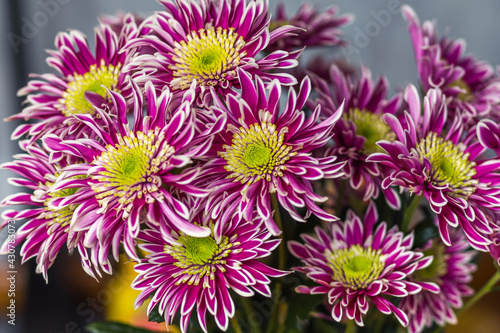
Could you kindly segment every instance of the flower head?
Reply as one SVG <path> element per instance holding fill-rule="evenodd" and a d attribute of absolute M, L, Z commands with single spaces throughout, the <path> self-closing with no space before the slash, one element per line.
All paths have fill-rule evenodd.
<path fill-rule="evenodd" d="M 256 292 L 267 297 L 271 296 L 269 277 L 281 277 L 288 273 L 271 268 L 258 260 L 266 257 L 279 245 L 280 240 L 271 239 L 262 219 L 255 213 L 251 221 L 242 221 L 229 210 L 230 219 L 222 225 L 220 220 L 212 221 L 209 216 L 197 212 L 193 217 L 192 222 L 210 228 L 210 234 L 201 238 L 192 237 L 180 232 L 173 232 L 163 235 L 157 231 L 147 229 L 138 236 L 145 242 L 141 246 L 148 254 L 144 263 L 136 265 L 135 269 L 139 274 L 131 286 L 142 291 L 136 301 L 136 308 L 151 296 L 148 312 L 157 306 L 160 313 L 164 315 L 167 324 L 171 323 L 176 314 L 180 312 L 180 326 L 182 332 L 186 332 L 191 314 L 195 311 L 202 329 L 207 333 L 206 317 L 207 311 L 214 317 L 218 327 L 222 330 L 227 330 L 229 319 L 235 315 L 235 306 L 229 291 L 231 290 L 244 297 L 251 297 Z M 213 229 L 221 229 L 219 235 Z M 198 206 L 194 202 L 190 206 Z"/>
<path fill-rule="evenodd" d="M 346 43 L 341 38 L 342 31 L 338 28 L 349 25 L 353 21 L 354 17 L 350 14 L 339 16 L 337 6 L 332 6 L 319 13 L 311 4 L 305 3 L 301 5 L 296 14 L 287 19 L 285 4 L 280 2 L 277 6 L 277 12 L 270 24 L 271 30 L 288 25 L 303 28 L 295 32 L 289 36 L 277 40 L 273 43 L 270 43 L 266 48 L 267 52 L 278 50 L 292 51 L 294 49 L 315 46 L 341 46 Z"/>
<path fill-rule="evenodd" d="M 463 119 L 457 114 L 452 123 L 447 123 L 447 108 L 444 95 L 439 90 L 431 89 L 424 98 L 423 114 L 421 114 L 421 102 L 415 87 L 410 85 L 405 92 L 405 98 L 409 106 L 409 112 L 405 112 L 405 119 L 398 119 L 391 115 L 386 115 L 385 119 L 398 138 L 394 142 L 382 141 L 378 143 L 387 153 L 373 153 L 368 159 L 388 167 L 391 171 L 382 184 L 384 186 L 397 185 L 409 190 L 412 194 L 425 196 L 433 212 L 437 214 L 439 230 L 444 243 L 451 246 L 449 226 L 454 227 L 461 226 L 472 246 L 478 250 L 487 251 L 487 246 L 491 243 L 489 236 L 493 231 L 494 226 L 485 215 L 485 211 L 489 209 L 499 210 L 500 204 L 498 194 L 500 183 L 495 174 L 500 168 L 500 162 L 497 158 L 484 160 L 478 157 L 486 150 L 477 140 L 476 131 L 463 133 Z"/>
<path fill-rule="evenodd" d="M 413 235 L 404 236 L 402 232 L 398 232 L 397 227 L 388 230 L 385 222 L 380 223 L 376 229 L 372 230 L 379 217 L 372 201 L 363 221 L 350 210 L 345 222 L 330 224 L 327 230 L 316 228 L 316 236 L 302 235 L 305 245 L 291 240 L 288 246 L 293 255 L 300 259 L 306 265 L 295 269 L 304 273 L 318 285 L 311 287 L 299 286 L 296 292 L 315 294 L 327 294 L 329 303 L 333 306 L 331 314 L 336 321 L 342 320 L 344 314 L 359 325 L 364 326 L 363 317 L 368 313 L 371 302 L 380 311 L 385 314 L 393 313 L 403 326 L 408 326 L 408 318 L 404 311 L 392 304 L 385 296 L 392 296 L 404 298 L 426 289 L 434 293 L 439 292 L 439 287 L 433 282 L 411 282 L 408 276 L 429 266 L 433 257 L 426 257 L 420 252 L 412 251 Z"/>
<path fill-rule="evenodd" d="M 23 262 L 35 256 L 37 264 L 36 272 L 42 274 L 47 281 L 47 271 L 52 265 L 61 249 L 66 245 L 69 251 L 77 247 L 80 252 L 84 269 L 92 276 L 91 263 L 83 246 L 83 234 L 71 230 L 71 224 L 74 214 L 82 202 L 80 188 L 85 186 L 86 177 L 74 177 L 74 186 L 61 190 L 53 190 L 53 186 L 62 168 L 66 165 L 64 161 L 53 163 L 46 151 L 35 144 L 29 145 L 27 141 L 21 141 L 21 148 L 27 153 L 16 155 L 16 161 L 3 164 L 1 168 L 7 169 L 19 174 L 23 178 L 12 178 L 8 181 L 14 185 L 19 186 L 27 190 L 7 197 L 1 201 L 0 206 L 8 207 L 24 205 L 29 207 L 24 210 L 10 209 L 3 212 L 2 216 L 3 222 L 0 226 L 0 230 L 4 228 L 10 223 L 15 223 L 19 220 L 26 220 L 25 224 L 19 225 L 16 233 L 5 241 L 0 250 L 0 254 L 8 254 L 10 249 L 24 241 L 20 254 L 23 258 Z M 56 201 L 73 199 L 74 203 L 63 208 L 57 208 Z M 103 262 L 102 269 L 107 269 L 109 263 Z"/>
<path fill-rule="evenodd" d="M 335 157 L 318 158 L 311 156 L 311 151 L 324 145 L 331 137 L 332 128 L 342 112 L 342 105 L 328 118 L 319 123 L 319 106 L 308 118 L 302 109 L 310 91 L 310 80 L 304 79 L 297 94 L 291 89 L 284 111 L 280 113 L 279 104 L 281 88 L 277 81 L 272 82 L 268 96 L 264 84 L 259 77 L 254 83 L 245 72 L 239 71 L 239 78 L 242 89 L 241 96 L 227 95 L 224 103 L 214 94 L 215 104 L 228 115 L 228 123 L 225 131 L 220 132 L 208 154 L 214 157 L 203 168 L 200 178 L 209 183 L 209 187 L 217 188 L 210 195 L 211 207 L 217 207 L 216 202 L 222 202 L 222 206 L 227 205 L 239 206 L 238 212 L 249 220 L 255 206 L 273 234 L 281 233 L 272 217 L 271 196 L 275 195 L 278 201 L 291 215 L 295 220 L 305 222 L 304 218 L 295 211 L 294 207 L 302 207 L 322 218 L 332 221 L 336 219 L 319 208 L 316 203 L 327 200 L 313 192 L 311 181 L 326 178 L 335 178 L 340 176 L 343 163 L 335 163 Z M 222 200 L 224 192 L 230 194 Z"/>
<path fill-rule="evenodd" d="M 300 52 L 289 53 L 284 51 L 274 52 L 260 59 L 255 56 L 269 44 L 297 28 L 289 26 L 270 32 L 268 6 L 267 0 L 250 1 L 246 0 L 198 1 L 162 0 L 165 10 L 146 20 L 142 36 L 128 43 L 130 47 L 151 46 L 158 51 L 153 55 L 145 55 L 138 57 L 128 68 L 132 70 L 141 70 L 132 76 L 138 81 L 151 80 L 158 86 L 168 85 L 173 92 L 188 89 L 195 80 L 201 92 L 201 98 L 210 96 L 208 87 L 213 87 L 220 93 L 227 93 L 238 87 L 237 68 L 246 70 L 253 76 L 258 76 L 267 81 L 277 79 L 284 84 L 293 84 L 297 81 L 289 74 L 271 73 L 270 70 L 290 68 L 297 65 L 296 59 Z"/>
<path fill-rule="evenodd" d="M 134 119 L 131 127 L 126 116 L 127 108 L 126 100 L 118 93 L 110 92 L 117 119 L 112 119 L 105 110 L 96 109 L 105 126 L 98 125 L 90 115 L 78 115 L 78 119 L 87 126 L 97 139 L 63 140 L 54 135 L 47 135 L 44 139 L 44 143 L 53 153 L 62 153 L 83 159 L 85 163 L 67 166 L 62 172 L 56 187 L 59 190 L 71 185 L 75 176 L 89 176 L 88 186 L 81 190 L 81 195 L 88 198 L 80 212 L 81 216 L 92 216 L 92 218 L 81 217 L 74 227 L 86 231 L 85 246 L 100 248 L 100 260 L 105 260 L 111 247 L 117 261 L 120 242 L 124 244 L 125 251 L 131 258 L 138 259 L 135 249 L 135 239 L 138 235 L 140 226 L 144 219 L 157 227 L 164 228 L 169 223 L 174 230 L 179 229 L 191 236 L 205 236 L 209 234 L 209 229 L 189 223 L 189 208 L 179 200 L 179 195 L 196 196 L 206 196 L 208 191 L 191 185 L 199 172 L 198 167 L 191 167 L 192 159 L 201 158 L 210 146 L 214 134 L 221 129 L 225 122 L 225 115 L 209 120 L 209 114 L 198 119 L 192 106 L 194 99 L 194 89 L 188 90 L 178 108 L 172 109 L 170 104 L 172 96 L 167 86 L 160 96 L 149 82 L 145 92 L 147 107 L 144 103 L 141 90 L 133 83 Z M 70 200 L 60 204 L 72 204 Z M 143 105 L 147 110 L 144 116 Z"/>
<path fill-rule="evenodd" d="M 114 15 L 110 15 L 104 14 L 99 16 L 98 19 L 100 23 L 110 26 L 115 33 L 119 34 L 123 28 L 130 20 L 134 20 L 137 25 L 140 26 L 144 20 L 146 18 L 136 13 L 127 13 L 119 11 Z"/>
<path fill-rule="evenodd" d="M 334 126 L 334 145 L 325 151 L 325 156 L 337 156 L 340 161 L 346 161 L 343 171 L 352 188 L 363 191 L 363 201 L 372 198 L 377 198 L 381 189 L 389 205 L 395 209 L 399 209 L 401 205 L 399 195 L 391 186 L 385 189 L 380 187 L 384 174 L 382 166 L 375 163 L 366 161 L 367 157 L 372 153 L 380 151 L 380 147 L 375 144 L 380 140 L 392 140 L 396 136 L 383 119 L 385 113 L 394 114 L 399 110 L 403 98 L 399 93 L 390 100 L 386 99 L 388 88 L 388 81 L 383 77 L 379 78 L 376 83 L 372 81 L 371 74 L 367 68 L 363 68 L 360 77 L 353 75 L 347 75 L 334 63 L 329 69 L 330 77 L 328 81 L 321 79 L 318 75 L 313 75 L 313 84 L 318 97 L 311 105 L 321 105 L 322 114 L 327 117 L 334 113 L 341 104 L 345 103 L 343 115 Z"/>
<path fill-rule="evenodd" d="M 475 251 L 469 251 L 469 246 L 461 231 L 456 230 L 451 233 L 452 246 L 447 246 L 437 239 L 429 241 L 422 250 L 427 255 L 432 255 L 434 259 L 431 265 L 413 274 L 411 278 L 415 281 L 433 281 L 440 287 L 441 292 L 437 294 L 424 290 L 416 295 L 410 295 L 402 300 L 400 308 L 408 314 L 409 322 L 408 329 L 410 333 L 418 333 L 423 331 L 425 327 L 430 328 L 434 322 L 440 326 L 448 324 L 456 324 L 457 320 L 453 308 L 459 309 L 463 306 L 462 297 L 472 296 L 473 291 L 468 285 L 472 279 L 472 274 L 477 266 L 471 262 L 476 253 Z"/>
<path fill-rule="evenodd" d="M 19 95 L 27 95 L 28 106 L 20 113 L 7 119 L 36 119 L 40 122 L 20 125 L 14 132 L 12 138 L 18 138 L 26 133 L 34 142 L 48 132 L 62 137 L 74 138 L 83 136 L 81 123 L 73 115 L 87 114 L 95 116 L 95 110 L 88 98 L 88 93 L 99 99 L 101 104 L 111 102 L 108 90 L 128 95 L 129 90 L 127 76 L 122 69 L 134 55 L 134 51 L 128 51 L 123 48 L 129 40 L 135 38 L 138 32 L 136 24 L 132 16 L 128 15 L 123 18 L 122 28 L 118 34 L 109 26 L 102 23 L 95 31 L 95 55 L 90 52 L 93 48 L 81 32 L 74 30 L 67 33 L 59 33 L 55 42 L 57 50 L 48 51 L 50 55 L 46 62 L 52 67 L 57 70 L 58 74 L 51 74 L 33 75 L 34 79 L 19 91 Z"/>
<path fill-rule="evenodd" d="M 421 25 L 415 11 L 405 4 L 402 8 L 403 15 L 408 22 L 416 59 L 419 77 L 425 92 L 433 88 L 440 88 L 446 96 L 451 98 L 449 103 L 450 119 L 452 119 L 455 112 L 463 113 L 465 123 L 469 126 L 474 124 L 473 117 L 492 117 L 496 120 L 500 119 L 500 81 L 492 66 L 471 56 L 464 56 L 465 48 L 465 40 L 451 40 L 445 37 L 439 39 L 434 22 L 426 21 Z"/>

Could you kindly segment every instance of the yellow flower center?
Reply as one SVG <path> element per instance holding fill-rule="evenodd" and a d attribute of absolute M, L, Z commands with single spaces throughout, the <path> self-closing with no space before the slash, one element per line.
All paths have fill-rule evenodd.
<path fill-rule="evenodd" d="M 389 126 L 382 120 L 380 115 L 367 111 L 356 108 L 347 113 L 346 118 L 351 121 L 356 125 L 356 134 L 366 138 L 362 148 L 362 153 L 369 154 L 383 151 L 376 143 L 377 141 L 384 140 L 393 141 L 396 137 L 394 133 Z"/>
<path fill-rule="evenodd" d="M 332 270 L 335 280 L 341 282 L 343 286 L 353 289 L 364 289 L 372 282 L 379 278 L 380 274 L 385 266 L 385 262 L 384 258 L 381 254 L 381 250 L 376 250 L 369 248 L 364 248 L 359 245 L 354 245 L 347 249 L 339 249 L 332 251 L 327 251 L 326 256 L 328 263 Z"/>
<path fill-rule="evenodd" d="M 292 147 L 283 145 L 285 129 L 278 133 L 274 124 L 264 122 L 260 124 L 253 124 L 247 128 L 242 127 L 233 135 L 232 145 L 223 145 L 225 151 L 219 152 L 219 156 L 223 157 L 228 164 L 224 167 L 227 171 L 232 172 L 228 177 L 244 183 L 250 184 L 263 179 L 271 182 L 272 176 L 281 177 L 286 169 L 285 162 L 297 153 L 291 151 Z"/>
<path fill-rule="evenodd" d="M 458 87 L 465 91 L 459 94 L 458 93 L 457 98 L 465 102 L 470 102 L 474 100 L 474 95 L 471 90 L 468 84 L 463 80 L 462 79 L 458 79 L 450 84 L 449 86 L 452 87 Z"/>
<path fill-rule="evenodd" d="M 471 195 L 475 189 L 474 185 L 477 184 L 477 180 L 471 178 L 476 174 L 475 166 L 475 162 L 469 160 L 469 154 L 462 151 L 459 146 L 454 145 L 451 141 L 445 141 L 443 138 L 437 137 L 436 133 L 431 132 L 416 146 L 421 158 L 426 157 L 432 165 L 431 176 L 434 183 L 439 185 L 448 184 L 449 188 L 454 189 L 454 194 L 467 197 Z"/>
<path fill-rule="evenodd" d="M 165 162 L 174 152 L 174 148 L 165 143 L 163 132 L 158 128 L 144 133 L 139 131 L 135 133 L 131 131 L 128 136 L 120 137 L 118 142 L 115 146 L 107 145 L 106 150 L 92 163 L 102 165 L 106 171 L 101 171 L 97 174 L 91 176 L 91 178 L 100 181 L 92 187 L 101 205 L 106 206 L 107 197 L 111 195 L 120 197 L 119 203 L 125 205 L 130 204 L 136 198 L 142 198 L 143 195 L 157 191 L 161 185 L 161 180 L 156 174 L 159 172 L 161 164 Z"/>
<path fill-rule="evenodd" d="M 187 89 L 193 80 L 197 80 L 198 85 L 210 86 L 214 86 L 225 81 L 228 75 L 232 77 L 236 76 L 236 67 L 240 64 L 241 58 L 246 57 L 246 51 L 240 52 L 241 49 L 245 44 L 243 37 L 238 37 L 233 28 L 226 29 L 210 27 L 206 29 L 201 29 L 197 32 L 193 31 L 187 37 L 187 41 L 176 42 L 174 51 L 175 56 L 171 57 L 175 64 L 168 67 L 173 70 L 174 79 L 170 83 L 173 90 L 182 89 Z"/>
<path fill-rule="evenodd" d="M 85 92 L 90 91 L 98 94 L 103 97 L 106 97 L 107 93 L 105 87 L 112 90 L 117 84 L 121 66 L 106 65 L 103 60 L 100 67 L 96 67 L 96 65 L 90 66 L 90 70 L 83 75 L 75 74 L 73 77 L 73 81 L 69 82 L 67 90 L 63 94 L 61 101 L 60 99 L 61 111 L 65 116 L 70 116 L 74 114 L 93 114 L 94 110 L 92 106 L 85 98 Z"/>

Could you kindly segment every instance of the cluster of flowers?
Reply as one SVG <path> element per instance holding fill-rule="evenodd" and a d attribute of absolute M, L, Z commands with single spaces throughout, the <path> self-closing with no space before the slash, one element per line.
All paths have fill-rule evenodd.
<path fill-rule="evenodd" d="M 98 279 L 103 273 L 112 274 L 113 261 L 118 261 L 121 249 L 133 261 L 138 275 L 132 287 L 142 291 L 135 305 L 149 300 L 149 312 L 156 308 L 169 324 L 180 313 L 180 329 L 186 333 L 193 310 L 203 331 L 207 332 L 207 310 L 221 330 L 226 330 L 236 311 L 230 290 L 243 297 L 271 296 L 270 281 L 290 273 L 285 267 L 274 268 L 260 260 L 273 254 L 282 241 L 279 207 L 290 220 L 304 222 L 316 215 L 315 235 L 302 233 L 303 243 L 290 239 L 287 249 L 304 264 L 294 269 L 309 277 L 307 284 L 296 288 L 297 293 L 324 294 L 334 321 L 352 320 L 361 327 L 371 305 L 384 314 L 392 314 L 411 332 L 421 332 L 426 327 L 457 322 L 453 309 L 462 307 L 462 297 L 474 294 L 468 286 L 475 266 L 472 261 L 476 251 L 490 252 L 496 260 L 500 254 L 497 213 L 500 209 L 500 127 L 500 79 L 489 65 L 464 54 L 464 43 L 438 36 L 433 22 L 420 23 L 410 7 L 402 7 L 413 42 L 423 97 L 412 84 L 389 98 L 387 79 L 372 80 L 369 69 L 353 69 L 336 61 L 321 69 L 311 67 L 300 84 L 292 73 L 305 46 L 342 47 L 340 27 L 352 21 L 349 15 L 339 16 L 336 7 L 319 14 L 307 4 L 289 19 L 281 6 L 275 20 L 270 17 L 267 0 L 159 0 L 164 9 L 145 19 L 129 15 L 103 20 L 95 30 L 95 46 L 79 31 L 60 33 L 47 61 L 58 73 L 37 75 L 19 93 L 27 98 L 24 110 L 8 119 L 33 120 L 17 127 L 12 136 L 25 152 L 2 166 L 22 176 L 8 180 L 25 191 L 3 199 L 1 206 L 29 205 L 26 210 L 5 209 L 2 228 L 12 219 L 27 220 L 16 232 L 16 244 L 22 244 L 23 261 L 36 257 L 37 271 L 45 276 L 62 248 L 78 251 L 85 272 Z M 439 237 L 417 246 L 408 228 L 409 216 L 422 197 L 434 215 Z M 405 221 L 380 222 L 373 198 L 386 199 L 378 202 L 398 211 L 405 207 Z M 349 209 L 342 222 L 343 203 L 349 195 L 367 208 L 363 219 Z M 331 211 L 327 202 L 336 200 L 341 209 Z M 415 198 L 410 208 L 402 202 L 409 197 Z M 333 192 L 326 196 L 328 186 L 334 186 Z"/>

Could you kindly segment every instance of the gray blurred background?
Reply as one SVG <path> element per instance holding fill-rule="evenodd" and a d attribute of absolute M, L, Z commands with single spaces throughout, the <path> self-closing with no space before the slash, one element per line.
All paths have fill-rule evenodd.
<path fill-rule="evenodd" d="M 464 38 L 467 42 L 467 51 L 476 55 L 478 59 L 486 60 L 495 66 L 500 62 L 500 50 L 498 38 L 500 30 L 500 1 L 490 0 L 472 1 L 460 0 L 428 0 L 412 1 L 384 0 L 356 1 L 340 0 L 335 2 L 319 0 L 314 2 L 320 10 L 334 4 L 340 8 L 340 13 L 353 13 L 357 19 L 344 29 L 344 38 L 355 47 L 354 52 L 343 52 L 350 55 L 348 61 L 355 65 L 362 63 L 370 68 L 374 76 L 382 74 L 388 77 L 392 90 L 416 81 L 416 68 L 406 23 L 400 14 L 381 14 L 403 3 L 410 3 L 422 20 L 436 18 L 440 32 L 454 38 Z M 115 14 L 118 10 L 148 15 L 162 7 L 152 0 L 1 0 L 0 8 L 0 119 L 21 111 L 22 100 L 16 97 L 16 91 L 27 83 L 27 73 L 43 73 L 52 71 L 45 63 L 46 54 L 43 50 L 53 48 L 55 34 L 68 28 L 81 30 L 93 41 L 93 28 L 97 23 L 97 16 L 104 14 Z M 7 325 L 3 307 L 6 295 L 0 295 L 1 305 L 0 332 L 22 332 L 39 333 L 68 331 L 64 324 L 76 317 L 75 308 L 81 300 L 73 299 L 65 294 L 67 290 L 61 285 L 69 278 L 65 275 L 48 272 L 52 282 L 47 287 L 41 276 L 33 276 L 34 266 L 28 264 L 25 269 L 17 274 L 17 285 L 24 290 L 24 304 L 17 314 L 16 326 Z M 16 124 L 0 122 L 0 163 L 10 161 L 17 150 L 17 144 L 10 141 L 10 133 Z M 9 174 L 0 169 L 0 198 L 17 190 L 5 182 Z M 295 12 L 302 1 L 286 1 L 289 15 Z M 270 0 L 270 8 L 273 13 L 277 1 Z M 0 290 L 6 278 L 1 274 Z M 76 328 L 70 328 L 69 332 L 81 332 Z M 16 263 L 20 269 L 20 259 Z M 65 270 L 59 263 L 59 269 Z"/>

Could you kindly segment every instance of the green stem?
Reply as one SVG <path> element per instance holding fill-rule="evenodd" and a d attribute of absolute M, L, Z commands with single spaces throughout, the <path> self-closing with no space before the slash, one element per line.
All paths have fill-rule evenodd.
<path fill-rule="evenodd" d="M 485 295 L 491 291 L 491 290 L 500 279 L 500 270 L 497 270 L 496 272 L 484 286 L 471 298 L 466 302 L 462 308 L 457 311 L 457 316 L 464 312 L 466 310 L 474 304 Z"/>
<path fill-rule="evenodd" d="M 280 207 L 277 198 L 275 194 L 274 193 L 271 197 L 272 207 L 275 212 L 274 215 L 274 219 L 279 229 L 283 231 L 280 237 L 281 238 L 281 242 L 279 246 L 279 258 L 278 267 L 281 271 L 285 269 L 287 253 L 286 242 L 285 232 L 284 231 L 280 213 Z"/>
<path fill-rule="evenodd" d="M 349 320 L 346 327 L 345 333 L 356 333 L 357 331 L 357 325 L 355 321 L 353 320 Z"/>
<path fill-rule="evenodd" d="M 252 300 L 253 299 L 241 296 L 240 295 L 240 299 L 245 311 L 251 330 L 252 333 L 261 333 L 261 330 L 257 323 L 253 320 L 251 320 L 251 314 L 256 312 L 256 311 L 253 305 Z"/>
<path fill-rule="evenodd" d="M 472 297 L 465 303 L 463 307 L 456 312 L 457 317 L 458 316 L 464 312 L 473 305 L 484 296 L 492 290 L 495 285 L 500 279 L 500 270 L 497 270 L 495 273 L 485 285 Z M 434 333 L 438 333 L 442 331 L 445 327 L 438 327 L 432 332 Z"/>
<path fill-rule="evenodd" d="M 236 317 L 234 315 L 231 319 L 230 317 L 231 324 L 236 333 L 243 333 L 241 328 Z"/>
<path fill-rule="evenodd" d="M 402 221 L 400 230 L 404 232 L 409 231 L 409 228 L 411 220 L 419 204 L 423 197 L 423 195 L 414 195 L 409 205 L 406 209 L 403 216 L 403 221 Z"/>
<path fill-rule="evenodd" d="M 274 211 L 274 220 L 280 230 L 282 230 L 281 238 L 281 242 L 278 249 L 279 255 L 278 269 L 283 270 L 285 269 L 287 252 L 286 243 L 286 238 L 284 232 L 280 214 L 280 209 L 278 201 L 276 195 L 272 193 L 271 198 L 272 207 Z M 274 304 L 269 323 L 267 328 L 266 333 L 275 333 L 276 331 L 275 327 L 276 327 L 278 321 L 279 309 L 279 299 L 281 295 L 282 291 L 283 284 L 281 280 L 277 280 L 273 293 L 273 304 Z"/>

